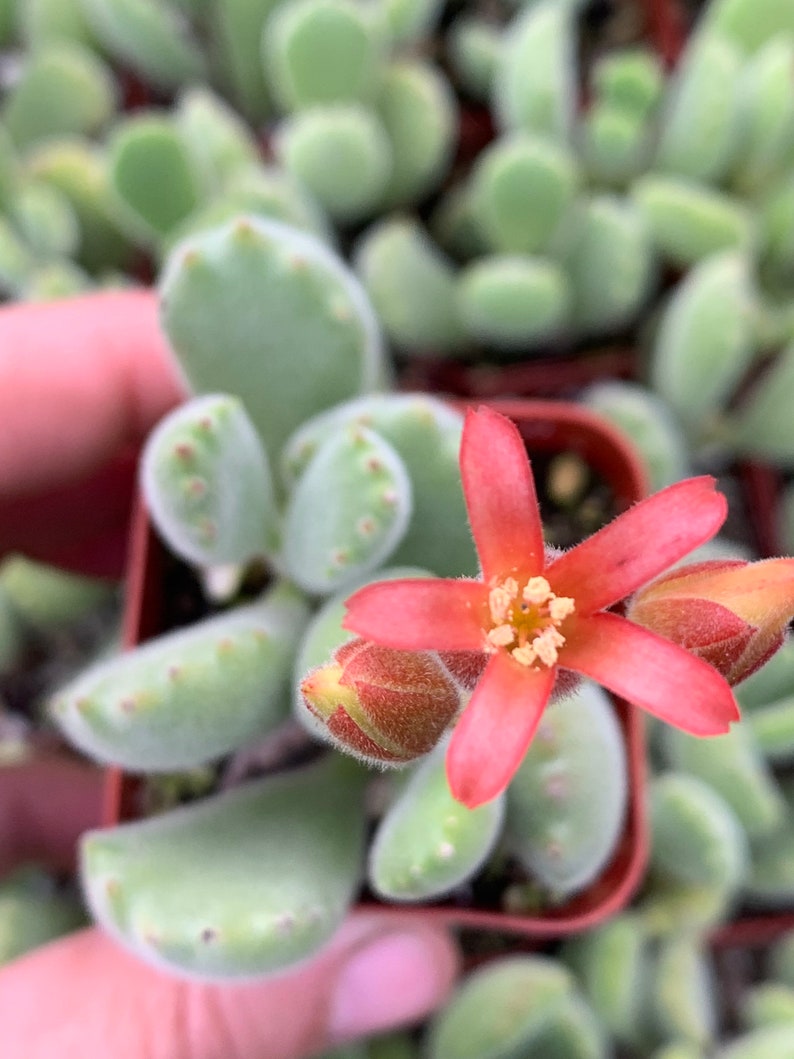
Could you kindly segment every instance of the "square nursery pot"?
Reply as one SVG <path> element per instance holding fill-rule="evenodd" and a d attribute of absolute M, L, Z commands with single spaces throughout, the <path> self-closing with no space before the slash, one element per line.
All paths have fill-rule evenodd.
<path fill-rule="evenodd" d="M 625 742 L 629 787 L 627 809 L 619 841 L 608 865 L 587 888 L 566 902 L 544 910 L 542 914 L 509 914 L 497 907 L 466 907 L 457 899 L 412 906 L 400 904 L 400 912 L 425 916 L 469 930 L 488 930 L 528 938 L 557 938 L 587 929 L 611 916 L 625 906 L 642 880 L 648 852 L 648 837 L 645 810 L 645 751 L 642 713 L 619 699 L 613 699 L 615 713 Z M 645 474 L 632 447 L 620 433 L 591 412 L 571 403 L 546 401 L 502 400 L 490 404 L 517 423 L 531 457 L 540 458 L 571 452 L 581 459 L 608 491 L 617 514 L 646 494 Z M 124 644 L 129 649 L 164 630 L 164 571 L 172 562 L 156 534 L 140 498 L 133 517 L 124 624 Z M 139 817 L 141 779 L 116 768 L 107 768 L 104 798 L 104 823 L 109 826 Z M 368 896 L 361 903 L 372 907 L 374 900 Z"/>

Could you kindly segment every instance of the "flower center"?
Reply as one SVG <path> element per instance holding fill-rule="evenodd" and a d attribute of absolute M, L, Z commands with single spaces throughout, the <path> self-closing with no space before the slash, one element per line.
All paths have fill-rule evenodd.
<path fill-rule="evenodd" d="M 574 598 L 557 596 L 552 592 L 548 581 L 542 575 L 529 579 L 522 588 L 514 578 L 508 578 L 494 585 L 490 590 L 488 600 L 492 625 L 486 634 L 486 649 L 492 653 L 502 648 L 523 666 L 532 667 L 538 662 L 545 666 L 552 666 L 557 662 L 559 649 L 566 641 L 559 628 L 564 619 L 575 611 Z"/>

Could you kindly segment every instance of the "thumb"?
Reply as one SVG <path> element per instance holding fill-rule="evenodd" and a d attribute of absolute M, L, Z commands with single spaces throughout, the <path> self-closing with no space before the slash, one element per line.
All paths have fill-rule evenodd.
<path fill-rule="evenodd" d="M 459 956 L 447 933 L 402 913 L 360 913 L 351 917 L 319 957 L 289 974 L 243 984 L 218 985 L 177 979 L 141 963 L 97 930 L 86 930 L 43 947 L 0 970 L 0 1023 L 3 1027 L 4 1059 L 99 1059 L 110 1054 L 119 1059 L 243 1059 L 302 1059 L 338 1043 L 418 1021 L 444 1000 L 456 976 Z"/>

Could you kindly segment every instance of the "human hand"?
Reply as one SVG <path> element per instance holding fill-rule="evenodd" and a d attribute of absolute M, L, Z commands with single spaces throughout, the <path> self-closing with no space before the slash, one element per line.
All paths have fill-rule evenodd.
<path fill-rule="evenodd" d="M 149 290 L 96 293 L 52 303 L 10 305 L 0 309 L 0 554 L 18 550 L 33 558 L 93 574 L 117 577 L 122 573 L 128 520 L 135 476 L 135 454 L 154 423 L 181 399 L 183 392 L 158 324 L 156 295 Z"/>
<path fill-rule="evenodd" d="M 324 951 L 309 963 L 285 975 L 240 985 L 212 985 L 173 978 L 138 961 L 96 929 L 86 929 L 42 947 L 0 969 L 0 1021 L 3 1059 L 105 1059 L 279 1059 L 299 1059 L 353 1038 L 374 1034 L 420 1019 L 444 1000 L 458 969 L 456 951 L 447 933 L 402 913 L 367 913 L 354 914 Z M 19 765 L 0 769 L 0 873 L 29 858 L 62 870 L 68 866 L 78 833 L 97 824 L 101 792 L 101 772 L 88 765 L 50 755 Z"/>

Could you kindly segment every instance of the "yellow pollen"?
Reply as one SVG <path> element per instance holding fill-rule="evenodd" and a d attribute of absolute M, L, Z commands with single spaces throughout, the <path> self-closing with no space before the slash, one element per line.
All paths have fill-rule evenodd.
<path fill-rule="evenodd" d="M 521 664 L 528 667 L 531 666 L 538 656 L 532 647 L 528 645 L 524 645 L 513 649 L 510 653 L 513 658 Z"/>
<path fill-rule="evenodd" d="M 575 602 L 573 598 L 569 597 L 559 597 L 553 596 L 550 600 L 548 606 L 550 618 L 555 625 L 575 611 Z"/>
<path fill-rule="evenodd" d="M 523 600 L 528 603 L 538 605 L 546 603 L 550 598 L 554 598 L 549 583 L 545 578 L 538 576 L 529 579 L 523 590 L 522 595 Z"/>
<path fill-rule="evenodd" d="M 508 615 L 513 604 L 515 597 L 509 593 L 506 588 L 499 586 L 492 589 L 489 594 L 489 605 L 491 617 L 494 622 L 504 622 Z"/>
<path fill-rule="evenodd" d="M 515 629 L 509 624 L 503 624 L 493 628 L 488 632 L 487 637 L 490 644 L 495 647 L 502 646 L 506 646 L 514 640 L 515 636 Z"/>
<path fill-rule="evenodd" d="M 536 665 L 552 666 L 558 662 L 560 648 L 565 644 L 565 637 L 559 630 L 560 624 L 575 611 L 575 600 L 570 597 L 556 596 L 545 576 L 536 576 L 528 579 L 522 588 L 514 578 L 507 578 L 500 583 L 493 584 L 489 591 L 488 604 L 492 627 L 485 631 L 485 649 L 491 652 L 504 649 L 520 664 L 530 668 Z"/>
<path fill-rule="evenodd" d="M 550 666 L 556 663 L 558 658 L 558 648 L 562 646 L 565 642 L 565 638 L 561 635 L 557 629 L 552 626 L 548 626 L 532 641 L 532 646 L 539 659 L 546 665 Z"/>

